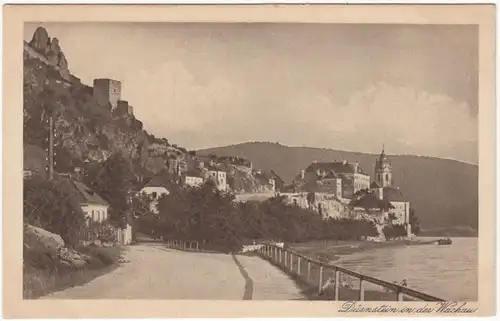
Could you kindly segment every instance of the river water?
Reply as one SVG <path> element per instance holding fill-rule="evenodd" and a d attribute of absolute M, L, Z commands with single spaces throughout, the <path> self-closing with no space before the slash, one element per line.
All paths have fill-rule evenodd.
<path fill-rule="evenodd" d="M 384 248 L 355 253 L 344 257 L 333 263 L 337 265 L 390 282 L 406 279 L 409 287 L 446 300 L 467 301 L 476 301 L 478 297 L 478 278 L 477 274 L 478 264 L 477 250 L 478 238 L 452 238 L 452 245 L 420 245 Z M 367 284 L 366 289 L 381 289 Z M 437 238 L 419 238 L 423 240 L 435 239 Z"/>

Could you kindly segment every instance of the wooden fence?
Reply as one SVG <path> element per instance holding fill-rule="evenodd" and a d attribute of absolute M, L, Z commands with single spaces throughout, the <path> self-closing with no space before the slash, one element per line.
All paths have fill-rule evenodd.
<path fill-rule="evenodd" d="M 395 294 L 394 299 L 398 301 L 403 301 L 406 296 L 413 300 L 432 301 L 445 301 L 445 300 L 408 288 L 404 286 L 382 280 L 359 273 L 334 265 L 309 258 L 292 250 L 273 245 L 265 244 L 258 251 L 263 258 L 269 261 L 284 271 L 298 278 L 302 281 L 308 284 L 314 283 L 317 285 L 318 293 L 324 292 L 327 287 L 334 286 L 334 300 L 339 300 L 339 295 L 341 287 L 341 277 L 344 275 L 356 279 L 359 286 L 358 301 L 365 301 L 365 285 L 369 283 L 373 284 L 385 289 L 385 292 L 392 292 Z M 327 275 L 333 275 L 334 277 L 326 279 Z"/>
<path fill-rule="evenodd" d="M 198 241 L 194 241 L 174 240 L 165 240 L 165 243 L 168 248 L 189 251 L 199 251 L 202 249 L 200 249 Z"/>

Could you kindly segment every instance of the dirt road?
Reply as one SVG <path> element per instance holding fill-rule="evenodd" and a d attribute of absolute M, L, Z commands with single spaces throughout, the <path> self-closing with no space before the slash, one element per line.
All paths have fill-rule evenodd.
<path fill-rule="evenodd" d="M 185 252 L 167 249 L 162 244 L 142 244 L 128 247 L 124 258 L 130 262 L 123 264 L 115 270 L 99 277 L 86 284 L 50 294 L 41 299 L 182 299 L 201 300 L 206 299 L 215 300 L 270 299 L 280 300 L 295 299 L 301 297 L 299 291 L 294 282 L 276 268 L 258 257 L 241 257 L 234 259 L 231 255 Z M 262 283 L 266 284 L 266 290 L 263 294 Z"/>

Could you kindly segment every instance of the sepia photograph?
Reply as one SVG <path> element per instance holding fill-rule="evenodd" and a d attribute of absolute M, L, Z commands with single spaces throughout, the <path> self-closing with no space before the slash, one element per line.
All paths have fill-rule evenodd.
<path fill-rule="evenodd" d="M 479 242 L 493 231 L 480 229 L 480 219 L 494 221 L 493 207 L 481 212 L 480 193 L 493 191 L 491 159 L 496 147 L 481 137 L 480 114 L 493 115 L 494 106 L 482 98 L 479 23 L 343 22 L 244 21 L 139 21 L 30 20 L 22 21 L 22 38 L 14 38 L 22 49 L 12 61 L 22 61 L 22 88 L 22 136 L 17 143 L 22 151 L 22 180 L 18 184 L 22 213 L 13 212 L 22 222 L 22 299 L 40 304 L 48 300 L 128 300 L 118 304 L 128 305 L 131 300 L 247 301 L 339 302 L 332 312 L 397 313 L 389 304 L 409 304 L 408 313 L 477 314 L 481 282 L 494 282 L 493 274 L 480 281 L 480 249 L 493 248 L 492 238 Z M 480 180 L 480 170 L 490 171 L 487 180 Z M 378 303 L 371 311 L 364 302 Z M 13 108 L 20 119 L 20 105 Z"/>

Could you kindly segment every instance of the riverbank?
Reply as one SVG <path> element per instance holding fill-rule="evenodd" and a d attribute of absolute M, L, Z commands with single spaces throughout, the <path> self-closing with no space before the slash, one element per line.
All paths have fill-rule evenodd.
<path fill-rule="evenodd" d="M 382 242 L 356 241 L 313 241 L 312 242 L 291 244 L 289 246 L 290 249 L 313 259 L 330 262 L 333 262 L 341 258 L 354 253 L 390 247 L 400 247 L 409 246 L 426 245 L 431 243 L 434 241 L 404 240 L 394 240 Z"/>

